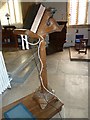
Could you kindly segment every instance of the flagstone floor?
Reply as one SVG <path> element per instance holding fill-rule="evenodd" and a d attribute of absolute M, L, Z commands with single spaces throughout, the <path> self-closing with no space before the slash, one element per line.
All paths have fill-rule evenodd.
<path fill-rule="evenodd" d="M 88 118 L 88 62 L 74 61 L 70 61 L 69 53 L 69 49 L 64 49 L 63 52 L 60 52 L 47 56 L 47 72 L 48 84 L 54 91 L 55 89 L 55 94 L 63 101 L 65 109 L 64 113 L 66 118 Z M 38 74 L 37 69 L 35 69 L 25 82 L 17 86 L 13 86 L 12 88 L 5 91 L 2 98 L 3 103 L 2 101 L 3 106 L 5 106 L 27 95 L 33 92 L 39 87 L 40 83 L 38 78 Z M 58 113 L 54 118 L 58 118 L 60 117 Z M 62 111 L 63 113 L 63 110 Z"/>

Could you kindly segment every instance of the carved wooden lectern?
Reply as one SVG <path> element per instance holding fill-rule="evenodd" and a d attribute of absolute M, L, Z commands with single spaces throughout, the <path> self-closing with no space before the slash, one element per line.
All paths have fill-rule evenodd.
<path fill-rule="evenodd" d="M 46 63 L 46 52 L 45 43 L 46 45 L 44 38 L 45 40 L 46 35 L 53 32 L 57 31 L 61 31 L 63 29 L 64 25 L 58 25 L 56 21 L 54 20 L 53 15 L 54 14 L 56 10 L 53 8 L 46 9 L 42 4 L 39 4 L 39 9 L 31 27 L 29 30 L 25 29 L 27 30 L 22 29 L 24 30 L 14 30 L 14 33 L 17 34 L 26 34 L 31 38 L 41 39 L 40 40 L 40 60 L 41 66 L 40 64 L 41 70 L 41 72 L 39 76 L 41 86 L 38 91 L 37 91 L 33 97 L 39 104 L 42 109 L 44 109 L 47 105 L 50 102 L 54 99 L 57 99 L 54 95 L 51 89 L 48 88 L 47 76 Z"/>
<path fill-rule="evenodd" d="M 40 88 L 36 91 L 30 95 L 27 96 L 7 106 L 3 108 L 3 113 L 8 110 L 15 105 L 21 102 L 36 116 L 38 120 L 44 119 L 44 118 L 48 120 L 48 119 L 52 117 L 62 109 L 63 104 L 60 100 L 53 92 L 48 86 L 47 76 L 46 63 L 46 52 L 45 43 L 46 45 L 44 38 L 45 40 L 46 34 L 47 34 L 51 33 L 55 31 L 60 31 L 62 30 L 64 26 L 62 25 L 58 25 L 56 21 L 54 20 L 53 15 L 54 14 L 56 10 L 51 8 L 47 9 L 41 4 L 39 4 L 39 9 L 31 27 L 28 31 L 28 29 L 21 29 L 23 30 L 18 29 L 14 30 L 14 34 L 21 35 L 21 34 L 26 35 L 27 35 L 31 38 L 35 38 L 40 40 L 39 43 L 39 49 L 40 57 L 39 59 L 41 64 L 40 67 L 41 68 L 39 76 L 40 82 Z"/>

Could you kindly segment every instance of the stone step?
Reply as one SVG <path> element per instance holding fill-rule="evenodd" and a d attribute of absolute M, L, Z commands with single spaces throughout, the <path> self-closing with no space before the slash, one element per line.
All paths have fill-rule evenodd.
<path fill-rule="evenodd" d="M 10 79 L 11 77 L 12 79 L 11 83 L 23 83 L 28 77 L 32 72 L 36 66 L 35 61 L 35 59 L 37 63 L 39 62 L 37 54 L 37 52 L 34 48 L 34 53 L 33 55 L 31 50 L 27 50 L 23 51 L 24 50 L 19 51 L 11 52 L 4 53 L 4 56 L 7 69 Z"/>
<path fill-rule="evenodd" d="M 28 78 L 35 68 L 36 66 L 34 59 L 33 57 L 26 65 L 23 66 L 25 67 L 21 66 L 23 67 L 19 72 L 15 73 L 12 77 L 13 78 L 12 83 L 22 83 Z M 37 63 L 39 62 L 37 58 L 37 61 L 36 59 Z"/>

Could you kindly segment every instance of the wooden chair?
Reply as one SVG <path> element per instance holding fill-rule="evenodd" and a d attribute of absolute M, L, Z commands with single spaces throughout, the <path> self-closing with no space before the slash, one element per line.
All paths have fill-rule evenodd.
<path fill-rule="evenodd" d="M 82 38 L 84 38 L 84 35 L 76 35 L 75 44 L 75 49 L 78 50 L 79 50 L 80 40 Z"/>
<path fill-rule="evenodd" d="M 87 54 L 87 47 L 88 39 L 82 38 L 80 40 L 78 53 L 81 54 L 79 53 L 83 53 Z"/>

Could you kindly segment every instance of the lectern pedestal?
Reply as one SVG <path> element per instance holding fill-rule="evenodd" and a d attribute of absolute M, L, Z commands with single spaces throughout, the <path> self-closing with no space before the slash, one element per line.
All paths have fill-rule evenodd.
<path fill-rule="evenodd" d="M 35 100 L 33 100 L 33 97 L 34 93 L 31 94 L 23 98 L 16 101 L 17 102 L 12 103 L 9 105 L 2 108 L 2 112 L 4 113 L 5 112 L 14 106 L 21 102 L 22 103 L 26 106 L 29 111 L 32 112 L 33 115 L 36 116 L 37 119 L 40 120 L 44 120 L 42 119 L 48 120 L 54 116 L 56 114 L 62 110 L 62 108 L 63 104 L 58 100 L 57 99 L 53 99 L 53 101 L 46 106 L 45 109 L 41 109 L 39 105 L 37 104 Z"/>

